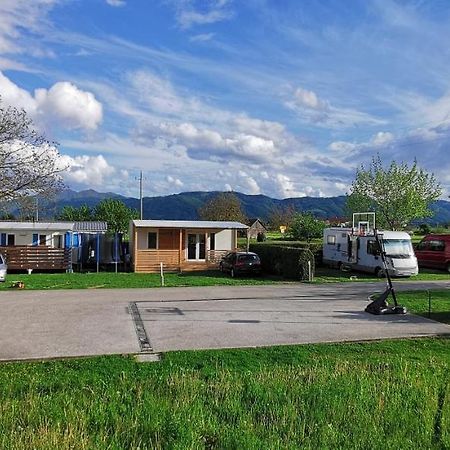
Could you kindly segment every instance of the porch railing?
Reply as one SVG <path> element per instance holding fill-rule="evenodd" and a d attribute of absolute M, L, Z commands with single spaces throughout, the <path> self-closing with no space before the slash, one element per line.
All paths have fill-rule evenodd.
<path fill-rule="evenodd" d="M 8 270 L 25 270 L 29 269 L 38 270 L 65 270 L 69 269 L 69 249 L 54 248 L 46 246 L 6 246 L 4 247 L 0 247 L 0 251 L 6 259 Z"/>
<path fill-rule="evenodd" d="M 137 250 L 134 263 L 136 272 L 157 272 L 160 267 L 160 263 L 163 263 L 165 270 L 178 270 L 180 263 L 179 250 Z"/>

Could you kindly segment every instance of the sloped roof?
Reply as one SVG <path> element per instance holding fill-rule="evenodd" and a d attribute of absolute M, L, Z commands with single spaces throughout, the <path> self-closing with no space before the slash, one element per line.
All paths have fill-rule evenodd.
<path fill-rule="evenodd" d="M 172 220 L 133 220 L 133 224 L 137 227 L 164 228 L 187 228 L 196 229 L 194 228 L 203 229 L 247 229 L 248 226 L 239 222 L 215 221 L 194 221 Z"/>
<path fill-rule="evenodd" d="M 74 224 L 73 231 L 80 232 L 106 232 L 107 230 L 107 223 L 103 221 L 77 221 L 79 222 L 74 222 Z"/>
<path fill-rule="evenodd" d="M 36 230 L 59 231 L 72 231 L 74 226 L 74 222 L 29 222 L 7 221 L 0 221 L 0 229 L 5 230 Z"/>
<path fill-rule="evenodd" d="M 8 221 L 0 221 L 0 229 L 13 231 L 17 230 L 30 231 L 34 230 L 43 231 L 63 231 L 86 232 L 107 232 L 107 223 L 102 221 L 91 221 L 69 222 L 30 222 Z"/>

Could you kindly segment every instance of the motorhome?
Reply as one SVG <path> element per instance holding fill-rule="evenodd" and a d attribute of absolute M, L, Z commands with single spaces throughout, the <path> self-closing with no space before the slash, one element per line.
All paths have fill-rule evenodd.
<path fill-rule="evenodd" d="M 375 236 L 375 232 L 383 244 L 386 255 L 387 268 L 391 276 L 400 277 L 406 277 L 418 275 L 418 265 L 409 234 L 405 232 L 393 231 L 375 231 L 364 227 L 350 228 L 337 228 L 325 228 L 323 235 L 323 262 L 332 267 L 362 271 L 372 273 L 379 277 L 384 277 L 383 263 Z"/>

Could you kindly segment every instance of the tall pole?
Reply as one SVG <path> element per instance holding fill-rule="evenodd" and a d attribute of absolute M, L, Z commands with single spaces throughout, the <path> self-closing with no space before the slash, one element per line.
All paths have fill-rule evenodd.
<path fill-rule="evenodd" d="M 140 174 L 140 219 L 143 220 L 143 173 L 141 169 Z"/>

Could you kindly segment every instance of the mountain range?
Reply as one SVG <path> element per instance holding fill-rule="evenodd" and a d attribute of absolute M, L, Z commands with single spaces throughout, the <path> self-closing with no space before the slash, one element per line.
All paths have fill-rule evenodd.
<path fill-rule="evenodd" d="M 317 198 L 309 197 L 277 199 L 262 195 L 250 195 L 234 192 L 241 202 L 243 210 L 247 217 L 267 220 L 274 209 L 292 206 L 298 211 L 308 211 L 321 218 L 344 217 L 346 197 L 342 196 Z M 219 193 L 215 191 L 208 192 L 199 191 L 152 197 L 144 197 L 143 202 L 144 219 L 198 220 L 198 209 L 212 197 Z M 111 192 L 101 193 L 94 190 L 85 190 L 78 192 L 68 189 L 63 191 L 50 203 L 41 206 L 40 217 L 49 219 L 55 217 L 64 206 L 78 207 L 85 204 L 92 208 L 105 198 L 113 198 L 123 201 L 129 208 L 140 209 L 140 199 L 122 196 Z M 435 215 L 426 222 L 434 224 L 450 223 L 450 202 L 440 200 L 431 206 Z"/>

